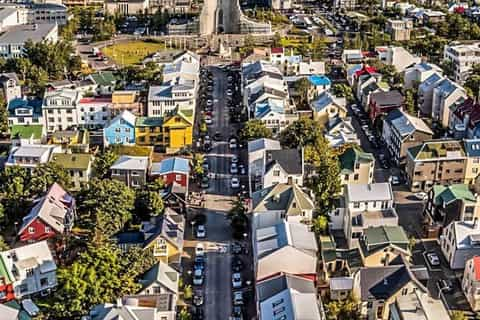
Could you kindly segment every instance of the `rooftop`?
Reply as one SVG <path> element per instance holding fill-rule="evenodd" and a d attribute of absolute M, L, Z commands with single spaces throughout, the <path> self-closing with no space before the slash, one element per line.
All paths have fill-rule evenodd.
<path fill-rule="evenodd" d="M 353 173 L 355 168 L 355 163 L 371 163 L 375 161 L 373 154 L 362 151 L 360 148 L 361 147 L 353 146 L 348 148 L 339 156 L 340 166 L 342 173 Z"/>
<path fill-rule="evenodd" d="M 393 194 L 390 183 L 374 183 L 372 184 L 350 184 L 346 186 L 347 197 L 350 202 L 355 202 L 378 201 L 388 201 L 393 200 Z"/>
<path fill-rule="evenodd" d="M 66 153 L 53 153 L 51 161 L 57 164 L 66 169 L 88 170 L 92 162 L 92 155 L 85 153 L 74 153 L 70 154 Z"/>
<path fill-rule="evenodd" d="M 280 165 L 283 170 L 288 174 L 303 174 L 303 164 L 301 151 L 297 149 L 282 149 L 278 150 L 266 150 L 266 173 L 276 164 Z"/>
<path fill-rule="evenodd" d="M 390 90 L 390 91 L 383 92 L 385 91 L 376 92 L 371 95 L 371 100 L 374 101 L 377 107 L 390 106 L 399 106 L 403 105 L 404 101 L 404 98 L 402 94 L 397 90 Z"/>
<path fill-rule="evenodd" d="M 161 117 L 137 117 L 136 120 L 135 126 L 138 127 L 161 127 L 163 123 L 163 118 Z"/>
<path fill-rule="evenodd" d="M 441 139 L 435 140 L 426 141 L 421 145 L 413 147 L 408 149 L 408 153 L 416 160 L 421 160 L 448 159 L 452 159 L 452 160 L 465 158 L 465 154 L 461 140 L 456 140 Z"/>
<path fill-rule="evenodd" d="M 162 160 L 160 163 L 153 163 L 151 170 L 152 174 L 164 174 L 172 172 L 183 173 L 189 174 L 189 162 L 187 159 L 179 157 L 173 157 Z"/>
<path fill-rule="evenodd" d="M 253 212 L 260 212 L 272 210 L 285 210 L 287 215 L 301 215 L 304 210 L 313 210 L 314 206 L 313 202 L 307 194 L 300 189 L 297 185 L 291 184 L 280 183 L 264 189 L 254 192 L 252 196 L 252 200 Z"/>
<path fill-rule="evenodd" d="M 366 239 L 366 244 L 369 246 L 374 246 L 382 244 L 390 243 L 397 244 L 408 244 L 408 239 L 405 232 L 401 226 L 381 226 L 379 227 L 371 227 L 367 228 L 363 231 Z"/>
<path fill-rule="evenodd" d="M 440 206 L 446 206 L 450 204 L 455 201 L 460 200 L 467 202 L 475 203 L 477 200 L 467 184 L 453 184 L 448 186 L 438 185 L 433 185 L 433 200 L 435 205 Z"/>
<path fill-rule="evenodd" d="M 33 41 L 34 43 L 43 41 L 53 30 L 57 28 L 57 24 L 35 24 L 33 25 L 22 25 L 12 26 L 7 29 L 7 31 L 0 35 L 0 44 L 22 44 L 29 40 Z"/>
<path fill-rule="evenodd" d="M 391 125 L 398 133 L 402 138 L 412 134 L 416 131 L 424 132 L 430 135 L 434 135 L 432 131 L 426 124 L 422 119 L 412 116 L 400 109 L 395 109 L 388 113 L 385 119 L 385 121 Z"/>
<path fill-rule="evenodd" d="M 148 168 L 149 162 L 149 158 L 145 156 L 129 156 L 123 155 L 119 157 L 119 159 L 109 168 L 112 170 L 139 170 L 146 171 Z"/>

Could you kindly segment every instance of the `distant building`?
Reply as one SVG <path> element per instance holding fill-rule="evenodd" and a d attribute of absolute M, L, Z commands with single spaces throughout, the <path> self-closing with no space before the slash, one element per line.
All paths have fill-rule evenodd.
<path fill-rule="evenodd" d="M 54 145 L 23 145 L 25 146 L 13 147 L 11 150 L 5 166 L 19 166 L 31 170 L 37 167 L 38 165 L 47 163 L 50 159 L 52 153 L 57 152 L 61 152 L 61 147 Z"/>
<path fill-rule="evenodd" d="M 469 44 L 465 44 L 453 43 L 449 45 L 445 45 L 443 55 L 446 60 L 450 61 L 453 65 L 454 74 L 455 80 L 461 83 L 465 81 L 469 75 L 471 70 L 473 66 L 480 63 L 480 42 Z"/>
<path fill-rule="evenodd" d="M 413 21 L 408 19 L 396 20 L 392 19 L 388 19 L 387 22 L 386 27 L 386 31 L 390 34 L 393 41 L 406 41 L 410 40 L 411 32 L 413 29 Z"/>
<path fill-rule="evenodd" d="M 404 71 L 408 67 L 414 64 L 420 63 L 421 58 L 413 55 L 404 48 L 396 46 L 383 46 L 381 47 L 376 47 L 375 50 L 377 52 L 379 60 L 389 65 L 394 66 L 396 71 L 400 73 Z"/>
<path fill-rule="evenodd" d="M 462 288 L 466 298 L 474 312 L 480 311 L 480 256 L 475 256 L 466 261 L 464 273 L 462 281 Z"/>
<path fill-rule="evenodd" d="M 110 15 L 115 15 L 115 14 L 123 16 L 127 16 L 136 15 L 140 13 L 144 14 L 148 13 L 149 7 L 149 0 L 108 0 L 104 2 L 104 12 Z"/>
<path fill-rule="evenodd" d="M 55 24 L 34 24 L 30 25 L 24 25 L 12 26 L 0 36 L 0 56 L 4 58 L 17 58 L 22 56 L 25 43 L 30 40 L 36 43 L 45 41 L 56 42 L 58 41 L 58 26 Z"/>

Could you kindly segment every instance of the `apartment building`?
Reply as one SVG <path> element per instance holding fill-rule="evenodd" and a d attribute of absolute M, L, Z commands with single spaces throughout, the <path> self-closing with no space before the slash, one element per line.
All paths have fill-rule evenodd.
<path fill-rule="evenodd" d="M 432 95 L 431 118 L 435 121 L 439 122 L 444 128 L 448 128 L 449 124 L 450 114 L 451 114 L 450 107 L 454 105 L 459 102 L 461 102 L 467 98 L 464 88 L 459 85 L 455 82 L 447 78 L 445 78 L 436 85 L 434 86 Z"/>
<path fill-rule="evenodd" d="M 411 32 L 413 29 L 413 21 L 409 19 L 396 20 L 394 19 L 388 19 L 387 21 L 386 28 L 386 32 L 390 34 L 393 41 L 406 41 L 410 40 Z"/>
<path fill-rule="evenodd" d="M 422 144 L 408 149 L 407 152 L 406 173 L 409 186 L 412 191 L 424 190 L 428 190 L 435 184 L 442 184 L 463 183 L 465 176 L 465 170 L 467 158 L 462 142 L 458 140 L 441 139 L 426 141 Z"/>
<path fill-rule="evenodd" d="M 475 256 L 480 255 L 480 226 L 477 218 L 472 221 L 454 221 L 444 228 L 441 236 L 440 237 L 440 244 L 443 255 L 448 262 L 450 268 L 455 270 L 464 269 L 467 261 Z"/>
<path fill-rule="evenodd" d="M 23 52 L 25 43 L 29 40 L 35 43 L 46 41 L 54 42 L 58 41 L 58 24 L 44 23 L 46 24 L 40 24 L 20 25 L 9 27 L 4 33 L 0 35 L 0 56 L 4 58 L 17 58 L 22 56 L 24 52 Z"/>
<path fill-rule="evenodd" d="M 79 102 L 82 96 L 76 90 L 68 89 L 59 89 L 61 90 L 46 91 L 44 96 L 42 108 L 43 114 L 44 125 L 48 133 L 51 133 L 57 130 L 62 131 L 71 128 L 79 126 L 79 116 L 77 108 Z"/>
<path fill-rule="evenodd" d="M 445 45 L 443 55 L 445 59 L 451 61 L 453 64 L 454 75 L 455 81 L 462 83 L 466 80 L 473 66 L 480 63 L 480 42 L 469 44 L 463 44 L 453 43 L 449 45 Z"/>
<path fill-rule="evenodd" d="M 181 110 L 192 110 L 195 106 L 195 87 L 190 84 L 177 84 L 165 83 L 160 86 L 150 86 L 148 96 L 147 117 L 161 117 L 166 116 L 178 109 Z"/>
<path fill-rule="evenodd" d="M 438 73 L 441 75 L 443 71 L 441 68 L 434 64 L 424 62 L 420 62 L 410 67 L 405 69 L 404 76 L 404 88 L 408 89 L 423 82 L 434 73 Z"/>
<path fill-rule="evenodd" d="M 462 288 L 466 298 L 470 305 L 471 309 L 475 312 L 480 311 L 480 256 L 474 256 L 467 261 L 465 267 L 464 273 L 462 281 Z"/>

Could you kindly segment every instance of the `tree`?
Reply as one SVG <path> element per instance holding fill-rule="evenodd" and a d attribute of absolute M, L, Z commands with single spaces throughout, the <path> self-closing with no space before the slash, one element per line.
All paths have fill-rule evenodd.
<path fill-rule="evenodd" d="M 191 320 L 192 318 L 191 314 L 190 314 L 186 308 L 187 307 L 185 307 L 181 309 L 179 316 L 180 316 L 180 320 Z"/>
<path fill-rule="evenodd" d="M 11 249 L 9 245 L 7 244 L 2 236 L 0 236 L 0 251 L 5 251 Z"/>
<path fill-rule="evenodd" d="M 360 313 L 358 301 L 354 297 L 350 295 L 347 299 L 343 300 L 335 300 L 330 302 L 325 305 L 325 309 L 328 320 L 360 319 Z"/>
<path fill-rule="evenodd" d="M 100 179 L 107 177 L 107 176 L 109 169 L 119 157 L 116 153 L 110 150 L 108 150 L 95 157 L 95 160 L 93 164 L 93 168 L 94 176 Z"/>
<path fill-rule="evenodd" d="M 28 206 L 32 197 L 30 180 L 31 180 L 29 171 L 23 167 L 15 166 L 6 167 L 0 175 L 0 188 L 3 200 L 3 203 L 7 214 L 6 217 L 7 221 L 14 219 L 18 219 L 23 216 L 24 212 Z"/>
<path fill-rule="evenodd" d="M 131 211 L 134 207 L 135 193 L 122 182 L 115 180 L 94 178 L 90 181 L 88 189 L 82 189 L 78 196 L 78 210 L 80 217 L 80 224 L 94 231 L 96 239 L 102 241 L 103 237 L 108 238 L 122 229 L 127 222 L 131 220 L 132 216 Z"/>
<path fill-rule="evenodd" d="M 296 81 L 294 85 L 296 94 L 297 94 L 298 98 L 299 96 L 297 105 L 298 105 L 300 109 L 307 109 L 309 104 L 309 97 L 310 93 L 311 85 L 310 81 L 305 77 L 302 77 L 302 78 Z"/>
<path fill-rule="evenodd" d="M 231 208 L 228 213 L 228 216 L 231 222 L 231 226 L 233 231 L 233 237 L 237 239 L 242 239 L 244 234 L 248 231 L 248 218 L 246 215 L 247 211 L 242 200 L 237 198 L 233 203 Z"/>
<path fill-rule="evenodd" d="M 184 294 L 183 296 L 184 300 L 188 300 L 192 298 L 193 294 L 193 290 L 191 286 L 192 285 L 186 285 L 184 289 Z"/>
<path fill-rule="evenodd" d="M 312 145 L 316 143 L 318 137 L 322 135 L 321 129 L 318 124 L 314 120 L 307 118 L 301 118 L 295 121 L 286 128 L 280 133 L 280 141 L 282 145 L 286 148 L 293 148 L 302 147 L 308 145 Z"/>
<path fill-rule="evenodd" d="M 313 229 L 316 234 L 326 234 L 328 229 L 328 217 L 324 215 L 320 215 L 314 219 L 313 222 Z"/>
<path fill-rule="evenodd" d="M 466 80 L 464 84 L 464 88 L 465 88 L 467 93 L 470 97 L 475 98 L 480 96 L 480 74 L 472 73 Z"/>
<path fill-rule="evenodd" d="M 444 73 L 447 77 L 452 78 L 454 75 L 454 66 L 452 61 L 447 59 L 446 59 L 441 62 L 440 66 Z"/>
<path fill-rule="evenodd" d="M 121 254 L 121 259 L 123 264 L 123 268 L 134 278 L 139 275 L 143 274 L 151 268 L 154 264 L 159 263 L 153 253 L 153 248 L 149 248 L 145 249 L 138 247 L 132 246 L 125 252 Z"/>
<path fill-rule="evenodd" d="M 8 122 L 8 112 L 5 100 L 3 97 L 0 97 L 0 135 L 2 135 L 8 133 L 9 129 Z"/>
<path fill-rule="evenodd" d="M 70 174 L 61 166 L 52 162 L 50 162 L 45 164 L 41 164 L 34 169 L 31 174 L 31 193 L 34 194 L 39 195 L 47 192 L 50 187 L 55 183 L 60 184 L 63 188 L 67 189 L 72 187 L 72 182 Z"/>
<path fill-rule="evenodd" d="M 162 214 L 164 209 L 164 206 L 162 198 L 158 191 L 141 190 L 137 192 L 135 204 L 135 209 L 137 213 L 143 218 L 158 216 Z"/>
<path fill-rule="evenodd" d="M 57 273 L 58 287 L 53 296 L 45 302 L 49 314 L 53 316 L 52 318 L 66 318 L 70 319 L 77 318 L 88 313 L 91 307 L 97 304 L 114 301 L 119 297 L 126 295 L 135 293 L 140 287 L 135 281 L 135 277 L 138 276 L 130 266 L 126 265 L 119 250 L 110 244 L 105 244 L 98 247 L 90 245 L 87 250 L 80 255 L 71 266 L 58 269 Z"/>
<path fill-rule="evenodd" d="M 198 178 L 202 177 L 204 173 L 203 163 L 204 159 L 204 157 L 203 155 L 199 153 L 195 153 L 193 159 L 193 172 L 195 177 Z"/>
<path fill-rule="evenodd" d="M 261 138 L 271 138 L 273 134 L 271 129 L 267 128 L 261 120 L 257 119 L 252 119 L 245 123 L 244 127 L 240 130 L 239 137 L 241 141 L 246 142 L 256 139 Z"/>
<path fill-rule="evenodd" d="M 414 94 L 413 89 L 407 89 L 405 92 L 405 107 L 407 112 L 411 115 L 415 115 L 416 112 Z"/>
<path fill-rule="evenodd" d="M 348 102 L 352 102 L 354 100 L 352 88 L 349 86 L 345 84 L 334 84 L 332 87 L 332 91 L 335 96 L 340 97 L 345 97 Z"/>
<path fill-rule="evenodd" d="M 451 317 L 450 319 L 453 320 L 465 320 L 467 319 L 463 311 L 456 310 L 452 312 Z"/>

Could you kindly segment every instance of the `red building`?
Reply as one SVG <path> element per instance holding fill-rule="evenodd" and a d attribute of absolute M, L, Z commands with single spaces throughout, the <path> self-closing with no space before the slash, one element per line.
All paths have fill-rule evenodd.
<path fill-rule="evenodd" d="M 404 104 L 404 98 L 402 94 L 397 90 L 392 90 L 385 92 L 380 92 L 372 93 L 370 97 L 369 111 L 371 120 L 374 121 L 377 117 L 381 115 L 385 115 L 389 112 L 395 109 L 401 108 Z"/>
<path fill-rule="evenodd" d="M 159 177 L 163 179 L 166 185 L 170 185 L 174 183 L 180 185 L 188 190 L 189 174 L 190 169 L 189 166 L 189 162 L 187 159 L 178 157 L 172 157 L 162 160 L 161 162 L 152 164 L 151 172 L 151 176 L 155 178 Z"/>
<path fill-rule="evenodd" d="M 66 232 L 70 231 L 75 217 L 75 199 L 69 194 L 58 184 L 54 183 L 50 188 L 46 195 L 38 200 L 28 215 L 23 218 L 23 222 L 18 234 L 21 241 L 30 242 L 34 242 L 47 239 Z"/>

